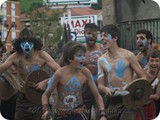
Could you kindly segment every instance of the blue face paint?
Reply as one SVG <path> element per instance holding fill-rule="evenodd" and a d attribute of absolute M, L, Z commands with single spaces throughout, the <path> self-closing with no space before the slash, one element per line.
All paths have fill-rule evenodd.
<path fill-rule="evenodd" d="M 81 69 L 83 66 L 83 61 L 85 61 L 85 59 L 86 59 L 84 55 L 86 53 L 83 52 L 81 52 L 76 55 L 75 56 L 75 60 L 79 61 L 78 67 L 79 66 Z"/>
<path fill-rule="evenodd" d="M 107 38 L 109 41 L 112 39 L 112 36 L 109 34 L 108 33 Z"/>
<path fill-rule="evenodd" d="M 114 69 L 116 73 L 117 77 L 122 78 L 123 78 L 124 74 L 125 69 L 126 71 L 127 66 L 125 65 L 125 61 L 123 60 L 119 60 L 117 63 L 117 69 L 115 65 L 114 68 Z"/>
<path fill-rule="evenodd" d="M 148 48 L 148 43 L 147 39 L 143 39 L 145 40 L 141 40 L 145 50 Z"/>
<path fill-rule="evenodd" d="M 28 58 L 32 51 L 34 46 L 34 43 L 31 42 L 26 40 L 27 41 L 23 41 L 20 45 L 24 54 L 25 54 L 26 58 Z"/>
<path fill-rule="evenodd" d="M 90 38 L 90 36 L 86 35 L 85 38 L 86 42 L 88 42 Z"/>

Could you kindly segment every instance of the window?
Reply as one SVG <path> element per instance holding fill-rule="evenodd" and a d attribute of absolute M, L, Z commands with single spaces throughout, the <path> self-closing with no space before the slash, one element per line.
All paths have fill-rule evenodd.
<path fill-rule="evenodd" d="M 14 16 L 15 16 L 15 4 L 13 2 L 11 5 L 11 15 Z"/>

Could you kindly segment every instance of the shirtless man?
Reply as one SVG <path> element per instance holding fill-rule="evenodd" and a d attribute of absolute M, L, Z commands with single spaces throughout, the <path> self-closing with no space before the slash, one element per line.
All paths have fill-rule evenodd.
<path fill-rule="evenodd" d="M 96 44 L 98 33 L 98 29 L 95 23 L 87 23 L 84 28 L 84 34 L 86 42 L 85 44 L 84 44 L 86 48 L 86 52 L 85 57 L 86 59 L 84 63 L 84 66 L 88 68 L 91 72 L 95 82 L 97 85 L 97 80 L 98 76 L 97 71 L 97 63 L 98 59 L 101 55 L 102 53 L 102 49 L 101 44 L 97 43 Z M 89 88 L 88 90 L 88 85 L 86 84 L 84 85 L 83 94 L 84 104 L 85 104 L 89 112 L 88 112 L 89 114 L 87 115 L 90 120 L 91 115 L 91 111 L 92 105 L 93 105 L 95 101 L 94 102 L 94 98 L 90 90 Z"/>
<path fill-rule="evenodd" d="M 31 31 L 26 28 L 24 28 L 21 32 L 19 36 L 19 38 L 17 38 L 14 44 L 14 49 L 15 47 L 16 52 L 9 56 L 6 61 L 2 64 L 0 66 L 0 73 L 2 73 L 12 66 L 14 64 L 18 73 L 19 82 L 21 83 L 21 87 L 19 91 L 19 93 L 17 99 L 16 107 L 15 120 L 31 119 L 38 120 L 41 118 L 41 114 L 39 111 L 36 113 L 35 114 L 30 111 L 31 108 L 34 107 L 38 109 L 39 105 L 35 105 L 28 100 L 25 95 L 25 91 L 24 87 L 26 80 L 27 77 L 32 71 L 41 69 L 45 64 L 46 64 L 52 68 L 55 71 L 61 67 L 53 60 L 49 54 L 41 50 L 42 46 L 43 46 L 39 39 L 36 38 Z M 45 90 L 48 80 L 45 80 L 36 84 L 36 89 L 41 90 Z"/>
<path fill-rule="evenodd" d="M 114 25 L 110 24 L 105 26 L 101 29 L 101 34 L 102 44 L 108 49 L 107 53 L 102 55 L 98 60 L 98 87 L 100 91 L 104 93 L 108 100 L 114 95 L 119 94 L 124 91 L 127 85 L 133 81 L 133 72 L 135 72 L 139 78 L 145 78 L 145 75 L 135 56 L 132 52 L 129 51 L 119 47 L 120 39 L 120 31 L 118 27 Z M 134 120 L 136 113 L 135 111 L 128 110 L 124 105 L 120 104 L 111 104 L 109 103 L 107 119 L 110 120 Z"/>
<path fill-rule="evenodd" d="M 145 30 L 140 30 L 136 32 L 136 39 L 137 45 L 140 51 L 137 55 L 138 56 L 136 56 L 142 68 L 145 68 L 147 64 L 147 55 L 149 51 L 152 47 L 152 33 L 150 31 L 143 29 Z"/>
<path fill-rule="evenodd" d="M 98 105 L 99 110 L 101 118 L 100 120 L 106 120 L 106 117 L 104 111 L 104 106 L 102 98 L 99 93 L 96 86 L 93 78 L 90 71 L 85 67 L 83 67 L 83 62 L 85 59 L 85 52 L 86 50 L 84 46 L 78 42 L 70 41 L 64 46 L 63 51 L 63 55 L 66 65 L 60 69 L 56 71 L 54 75 L 54 79 L 53 83 L 50 88 L 43 93 L 42 98 L 43 113 L 44 113 L 42 117 L 44 120 L 46 120 L 47 114 L 49 115 L 50 112 L 53 112 L 49 110 L 48 100 L 51 94 L 54 90 L 56 88 L 57 88 L 58 96 L 58 100 L 55 109 L 56 113 L 55 111 L 56 120 L 87 120 L 87 118 L 85 114 L 86 111 L 85 106 L 83 103 L 82 93 L 83 85 L 87 82 L 95 98 Z"/>

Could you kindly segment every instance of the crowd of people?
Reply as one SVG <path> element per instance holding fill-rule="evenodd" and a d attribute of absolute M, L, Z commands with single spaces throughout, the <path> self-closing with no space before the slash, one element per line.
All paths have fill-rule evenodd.
<path fill-rule="evenodd" d="M 42 49 L 43 45 L 40 39 L 36 37 L 32 31 L 26 28 L 21 31 L 18 38 L 15 39 L 13 45 L 14 50 L 9 54 L 7 53 L 3 44 L 0 44 L 1 57 L 0 72 L 0 86 L 1 94 L 0 92 L 1 108 L 1 112 L 4 117 L 10 120 L 48 120 L 52 119 L 59 120 L 151 120 L 158 116 L 160 107 L 159 103 L 160 97 L 160 86 L 159 82 L 160 78 L 159 70 L 160 66 L 160 52 L 158 44 L 153 44 L 152 35 L 150 31 L 143 29 L 136 32 L 135 40 L 140 53 L 135 54 L 130 51 L 120 47 L 121 37 L 120 29 L 115 24 L 104 25 L 100 31 L 102 44 L 97 43 L 98 31 L 96 24 L 92 23 L 87 23 L 84 28 L 85 43 L 84 44 L 74 41 L 67 42 L 63 47 L 62 55 L 59 60 L 55 60 L 51 55 Z M 131 93 L 125 93 L 128 86 L 138 79 L 144 79 L 145 81 L 150 83 L 152 89 L 150 95 L 144 103 L 139 106 L 142 110 L 141 112 L 136 109 L 130 109 L 119 99 L 123 99 Z M 48 73 L 50 77 L 35 84 L 30 84 L 37 92 L 42 92 L 41 103 L 35 104 L 27 97 L 25 89 L 28 78 L 33 71 L 43 70 L 44 72 L 46 66 L 53 71 Z M 12 95 L 5 99 L 4 95 L 5 87 L 9 88 L 9 84 L 11 89 L 17 91 Z M 10 73 L 12 77 L 10 79 L 14 79 L 14 86 L 12 80 L 8 80 L 7 73 Z M 143 93 L 150 91 L 148 87 L 148 91 L 143 91 Z M 51 97 L 53 102 L 49 102 Z M 7 83 L 8 86 L 2 85 Z M 143 89 L 140 85 L 139 89 Z M 144 99 L 142 97 L 138 99 Z M 10 70 L 10 72 L 6 71 Z"/>

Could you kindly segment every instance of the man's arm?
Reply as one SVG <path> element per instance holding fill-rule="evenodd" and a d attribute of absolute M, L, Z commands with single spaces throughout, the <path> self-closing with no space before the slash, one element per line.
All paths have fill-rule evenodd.
<path fill-rule="evenodd" d="M 0 65 L 0 74 L 7 70 L 7 69 L 13 65 L 13 60 L 16 59 L 15 54 L 13 54 L 9 56 L 5 61 L 5 62 Z"/>
<path fill-rule="evenodd" d="M 41 51 L 41 55 L 44 59 L 46 63 L 49 67 L 53 69 L 53 71 L 55 71 L 60 68 L 59 64 L 57 64 L 54 60 L 47 52 L 43 51 Z"/>
<path fill-rule="evenodd" d="M 49 105 L 48 101 L 51 94 L 54 90 L 58 84 L 59 76 L 60 76 L 58 70 L 54 75 L 54 80 L 50 88 L 45 91 L 42 95 L 41 99 L 42 105 L 43 116 L 41 117 L 46 118 L 47 113 L 50 111 Z"/>
<path fill-rule="evenodd" d="M 136 57 L 133 53 L 130 53 L 129 60 L 130 63 L 132 68 L 136 74 L 138 78 L 142 78 L 146 79 L 145 73 L 144 72 L 142 68 L 138 62 L 137 58 Z"/>
<path fill-rule="evenodd" d="M 41 55 L 42 57 L 45 61 L 48 66 L 53 69 L 54 72 L 60 68 L 60 67 L 48 53 L 44 51 L 41 51 Z M 39 90 L 43 90 L 44 91 L 46 89 L 49 79 L 46 79 L 38 83 L 37 84 L 36 89 Z"/>
<path fill-rule="evenodd" d="M 113 91 L 109 88 L 105 86 L 105 80 L 108 80 L 107 76 L 109 75 L 104 72 L 104 68 L 102 62 L 103 62 L 101 58 L 99 59 L 98 60 L 98 88 L 101 92 L 105 93 L 106 96 L 111 96 Z"/>
<path fill-rule="evenodd" d="M 94 80 L 91 73 L 87 68 L 83 68 L 83 72 L 87 78 L 87 82 L 90 88 L 95 99 L 99 109 L 101 118 L 99 119 L 104 120 L 106 120 L 106 114 L 104 106 L 104 103 L 102 97 L 99 92 L 97 88 Z"/>

